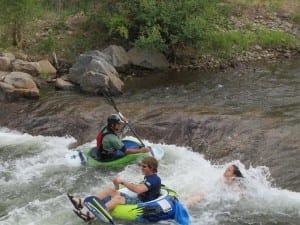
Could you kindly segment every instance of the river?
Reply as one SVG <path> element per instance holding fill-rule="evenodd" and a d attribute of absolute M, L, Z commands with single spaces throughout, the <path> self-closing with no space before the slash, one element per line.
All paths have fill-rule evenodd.
<path fill-rule="evenodd" d="M 139 117 L 145 118 L 158 109 L 164 113 L 179 115 L 183 112 L 203 116 L 207 114 L 251 119 L 243 133 L 248 135 L 237 145 L 239 149 L 247 148 L 254 152 L 235 152 L 217 160 L 211 160 L 195 150 L 192 146 L 182 146 L 178 144 L 167 144 L 162 142 L 156 143 L 143 139 L 146 144 L 156 144 L 165 149 L 165 156 L 160 162 L 159 172 L 164 184 L 176 190 L 182 200 L 195 193 L 203 193 L 206 199 L 190 208 L 191 224 L 202 225 L 299 225 L 300 217 L 300 170 L 299 161 L 300 75 L 299 60 L 269 65 L 257 65 L 248 70 L 212 74 L 195 72 L 186 74 L 157 74 L 157 76 L 127 81 L 128 91 L 117 103 L 122 110 L 127 105 L 131 105 Z M 76 140 L 72 136 L 34 135 L 3 127 L 0 123 L 0 225 L 68 225 L 83 224 L 83 222 L 72 213 L 72 205 L 68 202 L 66 194 L 68 192 L 84 197 L 111 184 L 111 180 L 114 176 L 119 175 L 134 182 L 142 180 L 139 167 L 134 163 L 122 169 L 107 170 L 84 167 L 76 167 L 67 164 L 64 155 L 71 151 L 68 146 Z M 238 164 L 245 178 L 246 188 L 242 195 L 226 187 L 222 181 L 222 175 L 226 166 L 232 163 Z M 95 145 L 95 140 L 75 148 L 77 149 Z M 144 115 L 140 106 L 132 106 L 138 103 L 147 109 Z M 125 221 L 117 221 L 117 224 L 139 224 Z M 234 132 L 225 137 L 234 141 Z M 217 147 L 212 141 L 210 148 Z M 174 224 L 171 220 L 163 224 Z M 86 97 L 91 101 L 99 99 Z M 259 134 L 264 138 L 258 139 Z M 242 127 L 245 120 L 241 120 Z M 251 130 L 253 124 L 256 129 Z"/>

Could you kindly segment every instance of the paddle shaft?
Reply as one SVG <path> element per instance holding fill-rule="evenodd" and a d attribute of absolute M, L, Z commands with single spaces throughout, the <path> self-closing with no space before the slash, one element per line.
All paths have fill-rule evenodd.
<path fill-rule="evenodd" d="M 125 118 L 124 117 L 117 107 L 112 97 L 106 93 L 103 93 L 104 96 L 108 103 L 113 106 L 113 107 L 119 115 L 121 118 Z M 145 147 L 145 145 L 135 131 L 129 123 L 128 121 L 125 121 L 126 125 L 128 126 L 135 136 L 139 141 L 141 143 L 142 147 Z M 150 146 L 150 151 L 152 156 L 154 156 L 154 154 Z"/>

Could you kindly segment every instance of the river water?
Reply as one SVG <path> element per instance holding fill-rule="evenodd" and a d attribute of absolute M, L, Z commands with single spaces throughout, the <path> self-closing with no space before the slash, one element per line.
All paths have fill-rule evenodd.
<path fill-rule="evenodd" d="M 186 111 L 228 115 L 248 115 L 270 119 L 273 125 L 268 128 L 276 133 L 273 137 L 284 141 L 287 136 L 286 142 L 282 145 L 287 147 L 292 140 L 292 147 L 282 154 L 280 145 L 273 147 L 274 155 L 264 158 L 265 161 L 254 161 L 253 166 L 245 165 L 240 161 L 233 158 L 225 163 L 213 163 L 200 154 L 187 147 L 157 143 L 151 143 L 147 140 L 142 140 L 148 145 L 155 144 L 165 149 L 165 156 L 160 162 L 159 173 L 164 184 L 176 190 L 182 200 L 193 194 L 202 193 L 206 199 L 189 208 L 192 225 L 300 225 L 300 192 L 290 190 L 300 190 L 299 179 L 300 170 L 299 161 L 299 140 L 300 99 L 299 86 L 300 73 L 299 60 L 270 66 L 260 65 L 246 72 L 232 72 L 230 76 L 193 73 L 187 74 L 184 78 L 178 74 L 166 74 L 140 80 L 128 81 L 128 90 L 124 99 L 124 104 L 137 101 L 150 107 L 161 105 L 182 108 Z M 71 151 L 68 146 L 76 140 L 72 137 L 34 136 L 0 126 L 0 225 L 77 225 L 85 223 L 73 214 L 72 207 L 65 194 L 69 192 L 82 197 L 93 193 L 111 184 L 111 179 L 117 175 L 134 182 L 139 182 L 142 178 L 139 168 L 135 163 L 121 169 L 108 170 L 84 167 L 76 167 L 67 164 L 63 156 Z M 240 167 L 245 179 L 246 187 L 242 195 L 227 187 L 222 180 L 222 175 L 225 169 L 230 163 L 235 163 Z M 94 140 L 76 148 L 80 148 L 96 145 Z M 273 175 L 270 170 L 277 172 L 278 182 L 274 182 Z M 134 222 L 117 221 L 117 224 L 139 224 Z M 272 160 L 272 168 L 265 166 L 268 160 Z M 285 186 L 279 186 L 281 180 L 285 181 Z M 139 90 L 132 89 L 135 85 L 139 85 Z M 174 224 L 171 220 L 162 224 Z"/>
<path fill-rule="evenodd" d="M 0 132 L 1 165 L 0 194 L 1 198 L 0 209 L 0 225 L 54 225 L 63 224 L 72 225 L 84 223 L 72 213 L 72 207 L 65 194 L 70 192 L 80 196 L 85 196 L 109 185 L 112 178 L 117 175 L 134 182 L 139 182 L 142 178 L 139 167 L 135 164 L 130 165 L 123 169 L 109 170 L 81 167 L 74 167 L 67 164 L 63 156 L 70 151 L 67 146 L 75 140 L 71 137 L 55 137 L 33 136 L 2 128 Z M 300 216 L 300 193 L 284 190 L 278 187 L 271 187 L 271 175 L 267 167 L 262 166 L 246 168 L 240 161 L 231 161 L 240 166 L 242 172 L 247 180 L 247 187 L 243 196 L 227 188 L 222 181 L 222 175 L 227 164 L 213 165 L 199 154 L 191 151 L 184 147 L 157 144 L 165 149 L 166 154 L 160 163 L 159 172 L 164 184 L 170 187 L 174 187 L 182 200 L 195 193 L 204 193 L 205 201 L 199 203 L 190 208 L 192 224 L 214 225 L 221 224 L 299 224 Z M 137 224 L 122 221 L 116 224 Z M 95 141 L 83 146 L 95 146 Z M 171 220 L 166 224 L 173 224 Z M 145 140 L 146 145 L 150 143 Z"/>

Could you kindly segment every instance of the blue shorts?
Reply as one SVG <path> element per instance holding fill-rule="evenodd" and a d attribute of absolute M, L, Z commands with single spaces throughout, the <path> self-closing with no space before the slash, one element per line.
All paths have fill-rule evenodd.
<path fill-rule="evenodd" d="M 137 204 L 141 202 L 137 197 L 131 197 L 126 194 L 122 193 L 120 193 L 122 197 L 123 196 L 125 199 L 125 204 Z"/>
<path fill-rule="evenodd" d="M 117 159 L 122 157 L 126 155 L 125 154 L 124 152 L 120 150 L 117 150 L 114 152 L 113 159 Z"/>

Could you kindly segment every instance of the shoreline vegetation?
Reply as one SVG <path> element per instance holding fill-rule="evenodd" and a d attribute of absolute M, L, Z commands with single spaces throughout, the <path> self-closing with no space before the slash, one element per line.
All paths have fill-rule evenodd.
<path fill-rule="evenodd" d="M 174 70 L 224 70 L 230 67 L 237 68 L 240 64 L 262 60 L 273 61 L 282 58 L 288 59 L 300 54 L 300 2 L 284 0 L 227 0 L 222 1 L 210 0 L 201 1 L 195 0 L 177 1 L 159 1 L 151 0 L 134 2 L 129 0 L 103 1 L 89 0 L 85 1 L 75 0 L 29 0 L 25 1 L 21 0 L 8 2 L 0 0 L 1 5 L 0 28 L 0 52 L 10 51 L 17 55 L 25 55 L 34 60 L 46 58 L 53 62 L 53 52 L 61 64 L 72 64 L 78 55 L 86 51 L 96 49 L 101 50 L 111 44 L 121 45 L 126 49 L 135 46 L 142 48 L 157 48 L 165 54 Z"/>

